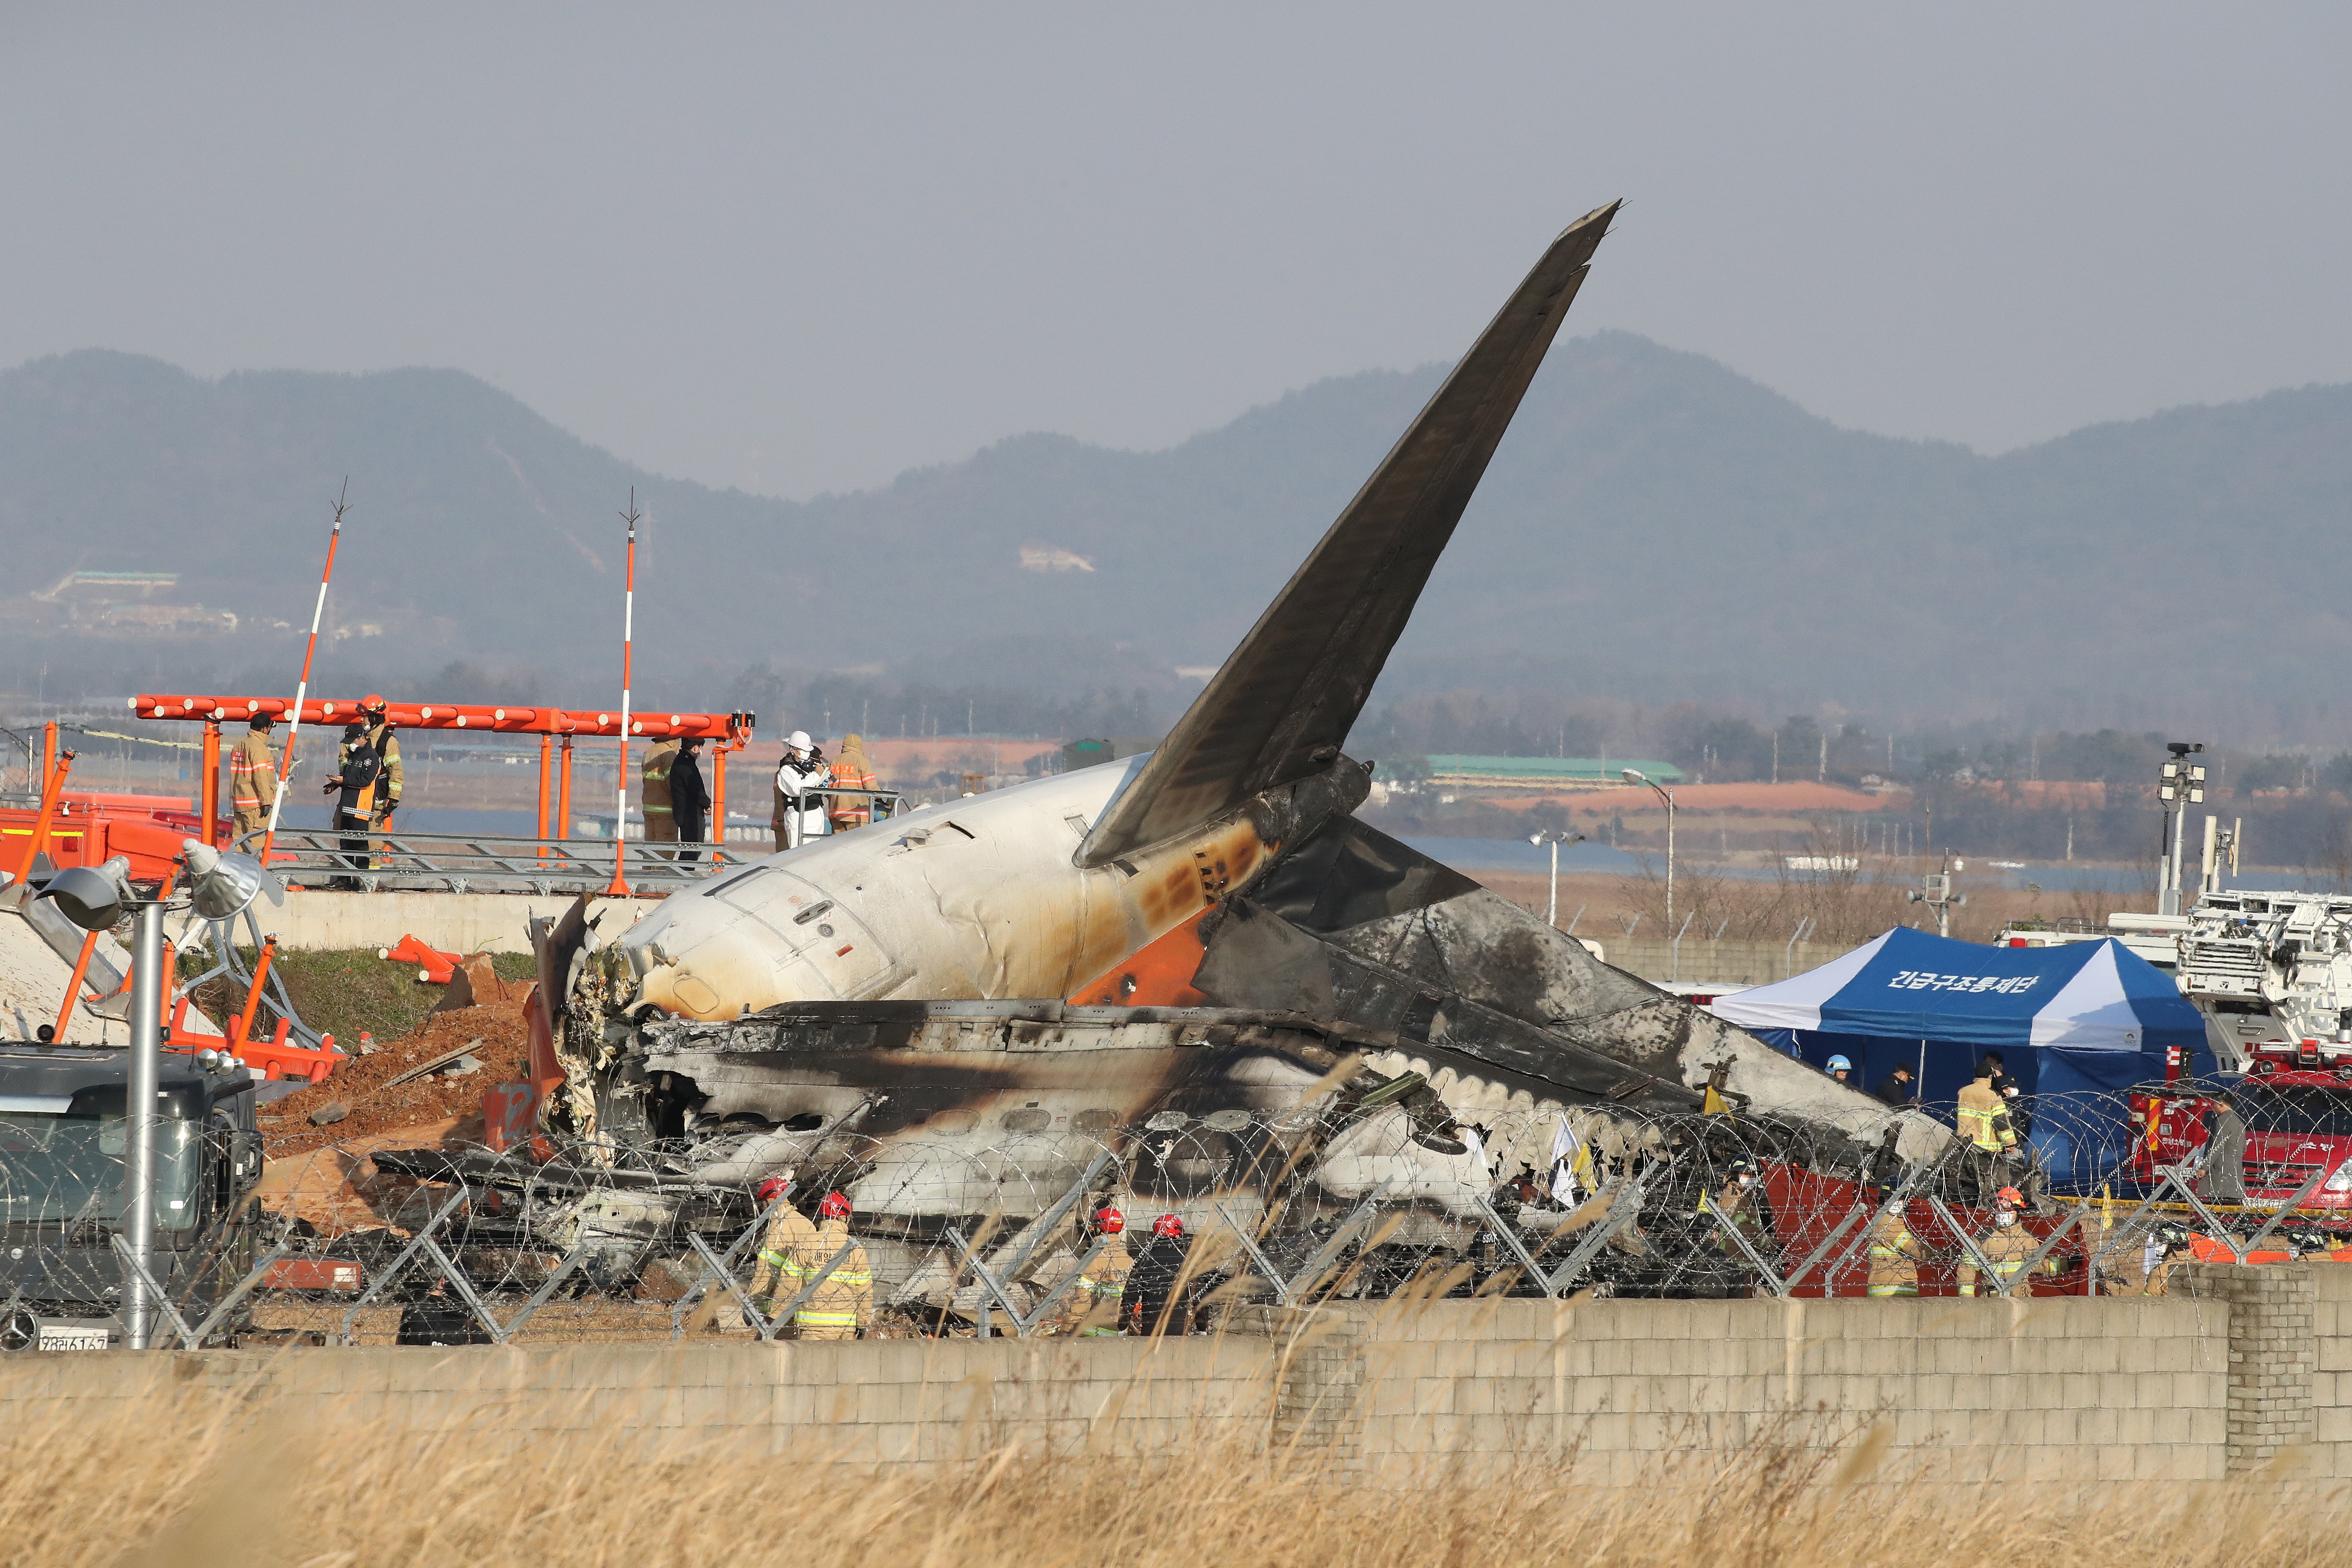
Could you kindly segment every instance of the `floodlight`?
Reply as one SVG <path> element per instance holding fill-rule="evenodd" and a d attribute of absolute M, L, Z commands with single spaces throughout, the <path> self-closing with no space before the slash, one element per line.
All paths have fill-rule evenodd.
<path fill-rule="evenodd" d="M 2189 777 L 2192 782 L 2200 784 L 2205 782 L 2207 775 L 2207 768 L 2201 764 L 2194 764 L 2189 769 Z"/>
<path fill-rule="evenodd" d="M 75 925 L 88 931 L 110 931 L 121 918 L 124 905 L 131 896 L 127 879 L 129 860 L 119 855 L 97 868 L 79 867 L 67 869 L 51 878 L 38 895 L 54 900 L 60 913 Z"/>
<path fill-rule="evenodd" d="M 244 911 L 258 894 L 267 891 L 274 904 L 283 904 L 283 887 L 251 856 L 234 852 L 223 853 L 193 838 L 183 842 L 183 851 L 190 879 L 193 909 L 198 916 L 208 921 L 228 920 Z"/>

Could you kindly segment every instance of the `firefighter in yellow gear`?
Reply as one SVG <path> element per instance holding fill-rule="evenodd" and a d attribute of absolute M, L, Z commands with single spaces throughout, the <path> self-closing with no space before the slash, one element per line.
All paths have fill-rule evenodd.
<path fill-rule="evenodd" d="M 792 1188 L 791 1171 L 763 1180 L 755 1190 L 758 1203 L 764 1208 L 773 1205 L 756 1259 L 748 1293 L 756 1309 L 769 1315 L 797 1294 L 798 1285 L 783 1289 L 787 1266 L 806 1242 L 814 1242 L 817 1228 L 785 1199 Z"/>
<path fill-rule="evenodd" d="M 865 1249 L 851 1238 L 847 1224 L 853 1209 L 845 1194 L 829 1192 L 818 1207 L 819 1222 L 814 1236 L 795 1243 L 781 1268 L 784 1289 L 795 1294 L 816 1282 L 794 1318 L 796 1336 L 803 1340 L 852 1340 L 872 1325 L 872 1273 Z"/>
<path fill-rule="evenodd" d="M 1903 1205 L 1898 1200 L 1884 1205 L 1872 1227 L 1867 1247 L 1868 1268 L 1867 1294 L 1873 1298 L 1911 1298 L 1919 1295 L 1916 1257 L 1918 1243 L 1906 1222 Z"/>
<path fill-rule="evenodd" d="M 1053 1327 L 1053 1332 L 1094 1337 L 1118 1337 L 1121 1332 L 1121 1313 L 1126 1283 L 1132 1263 L 1125 1243 L 1123 1213 L 1108 1203 L 1092 1216 L 1092 1234 L 1108 1243 L 1062 1299 Z M 1082 1245 L 1090 1250 L 1092 1243 L 1082 1238 Z"/>
<path fill-rule="evenodd" d="M 265 830 L 276 792 L 277 758 L 268 741 L 275 721 L 271 715 L 257 713 L 249 717 L 247 732 L 238 740 L 230 755 L 230 803 L 235 823 L 233 835 L 238 838 Z"/>
<path fill-rule="evenodd" d="M 2042 1242 L 2021 1225 L 2019 1213 L 2024 1199 L 2014 1186 L 2001 1188 L 1996 1198 L 1994 1226 L 1975 1243 L 2003 1282 L 2015 1281 Z M 1972 1258 L 1964 1251 L 1958 1270 L 1959 1295 L 1976 1297 L 1980 1272 Z M 2061 1269 L 2055 1256 L 2044 1258 L 2039 1272 L 2053 1279 Z M 1987 1293 L 1995 1293 L 1989 1283 Z"/>
<path fill-rule="evenodd" d="M 2018 1142 L 2005 1100 L 1993 1086 L 1994 1068 L 1989 1060 L 1978 1064 L 1973 1081 L 1960 1089 L 1957 1100 L 1957 1125 L 1963 1141 L 1969 1145 L 1968 1161 L 1978 1198 L 1992 1184 L 1996 1168 L 2015 1154 Z"/>
<path fill-rule="evenodd" d="M 1764 1211 L 1765 1198 L 1758 1184 L 1758 1174 L 1750 1163 L 1738 1160 L 1730 1166 L 1729 1177 L 1720 1189 L 1704 1193 L 1696 1211 L 1697 1217 L 1719 1216 L 1726 1226 L 1738 1231 L 1761 1257 L 1770 1245 L 1770 1226 Z M 1748 1260 L 1722 1227 L 1711 1227 L 1714 1245 L 1743 1264 Z"/>
<path fill-rule="evenodd" d="M 830 769 L 830 783 L 844 789 L 871 790 L 877 788 L 877 781 L 867 762 L 861 735 L 854 733 L 845 736 Z M 829 795 L 828 810 L 832 832 L 845 832 L 868 824 L 872 818 L 873 798 L 868 795 Z"/>
<path fill-rule="evenodd" d="M 674 843 L 678 839 L 673 814 L 669 774 L 681 745 L 677 737 L 665 737 L 656 740 L 642 755 L 640 769 L 640 803 L 644 824 L 644 840 L 648 843 Z"/>

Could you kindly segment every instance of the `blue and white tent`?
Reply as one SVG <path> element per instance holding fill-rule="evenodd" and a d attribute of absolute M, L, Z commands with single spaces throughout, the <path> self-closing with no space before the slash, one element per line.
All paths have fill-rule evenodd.
<path fill-rule="evenodd" d="M 1897 927 L 1825 965 L 1783 982 L 1719 997 L 1709 1010 L 1818 1067 L 1836 1054 L 1851 1058 L 1859 1088 L 1873 1089 L 1901 1062 L 1911 1067 L 1923 1105 L 1948 1110 L 1986 1049 L 2000 1050 L 2006 1070 L 2037 1105 L 2032 1140 L 2053 1173 L 2090 1180 L 2112 1164 L 2125 1137 L 2120 1090 L 2164 1077 L 2167 1050 L 2186 1047 L 2191 1073 L 2213 1071 L 2202 1017 L 2167 976 L 2114 940 L 2034 947 L 1990 947 Z"/>

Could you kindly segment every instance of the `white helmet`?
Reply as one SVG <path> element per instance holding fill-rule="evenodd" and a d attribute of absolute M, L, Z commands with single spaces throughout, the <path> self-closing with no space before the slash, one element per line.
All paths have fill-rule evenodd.
<path fill-rule="evenodd" d="M 787 738 L 787 745 L 793 750 L 805 751 L 812 749 L 814 742 L 805 731 L 794 731 Z"/>

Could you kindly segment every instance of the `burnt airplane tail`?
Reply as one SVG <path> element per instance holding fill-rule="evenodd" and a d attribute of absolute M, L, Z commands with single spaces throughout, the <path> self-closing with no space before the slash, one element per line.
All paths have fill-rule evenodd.
<path fill-rule="evenodd" d="M 1258 795 L 1331 765 L 1558 330 L 1619 205 L 1613 203 L 1579 220 L 1557 238 L 1152 757 L 1096 822 L 1078 850 L 1077 864 L 1096 868 L 1196 828 Z"/>

